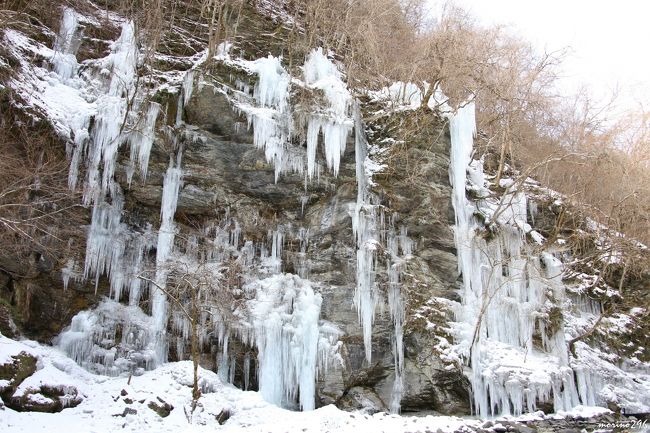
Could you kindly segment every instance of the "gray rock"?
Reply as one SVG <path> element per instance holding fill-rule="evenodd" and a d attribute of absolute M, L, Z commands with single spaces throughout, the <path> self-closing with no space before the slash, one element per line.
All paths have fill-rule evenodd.
<path fill-rule="evenodd" d="M 346 394 L 338 400 L 337 405 L 344 410 L 360 410 L 366 413 L 371 414 L 388 410 L 386 403 L 370 388 L 360 387 L 356 386 L 348 390 Z"/>

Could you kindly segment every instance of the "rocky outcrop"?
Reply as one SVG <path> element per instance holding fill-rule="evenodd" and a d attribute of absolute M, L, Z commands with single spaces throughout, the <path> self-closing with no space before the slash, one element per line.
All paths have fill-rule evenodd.
<path fill-rule="evenodd" d="M 37 358 L 26 352 L 21 352 L 16 355 L 11 357 L 9 362 L 0 365 L 0 394 L 3 400 L 7 405 L 11 405 L 11 400 L 14 393 L 17 388 L 25 379 L 33 374 L 36 370 Z"/>
<path fill-rule="evenodd" d="M 357 199 L 354 144 L 351 137 L 342 156 L 338 177 L 323 169 L 317 180 L 306 182 L 303 174 L 283 173 L 277 181 L 274 167 L 267 162 L 263 150 L 256 148 L 248 120 L 233 104 L 228 94 L 246 86 L 254 88 L 256 77 L 224 64 L 211 65 L 181 112 L 185 134 L 181 136 L 183 180 L 174 221 L 182 234 L 227 218 L 238 223 L 242 239 L 266 243 L 269 231 L 280 230 L 284 233 L 283 273 L 306 274 L 323 297 L 320 319 L 334 325 L 340 332 L 340 364 L 321 374 L 317 392 L 320 405 L 333 403 L 350 408 L 368 403 L 370 410 L 387 410 L 394 380 L 393 324 L 385 305 L 379 307 L 372 334 L 372 363 L 366 361 L 362 332 L 352 299 L 356 283 L 356 248 L 350 215 Z M 405 410 L 434 410 L 452 415 L 469 411 L 463 375 L 438 358 L 436 334 L 415 319 L 417 311 L 421 317 L 430 298 L 453 297 L 457 278 L 450 216 L 450 188 L 448 179 L 449 139 L 442 119 L 416 111 L 375 118 L 366 126 L 371 146 L 383 147 L 389 159 L 385 170 L 376 176 L 373 191 L 381 201 L 382 213 L 396 225 L 405 227 L 416 246 L 401 283 L 407 311 L 405 326 L 405 386 L 402 401 Z M 102 276 L 95 285 L 70 280 L 66 291 L 60 279 L 60 265 L 49 265 L 38 259 L 33 278 L 15 278 L 4 285 L 3 294 L 16 311 L 22 331 L 45 342 L 62 330 L 76 312 L 94 307 L 102 295 L 108 294 L 108 281 Z M 173 151 L 160 133 L 150 156 L 147 179 L 127 180 L 128 154 L 122 149 L 114 176 L 124 192 L 125 205 L 121 221 L 138 231 L 150 224 L 158 228 L 164 175 Z M 175 125 L 178 95 L 163 91 L 152 98 L 163 106 L 158 127 Z M 385 304 L 387 285 L 386 254 L 379 252 L 376 278 Z M 249 32 L 268 27 L 267 19 L 247 11 L 245 19 L 262 21 L 247 28 Z M 263 47 L 279 55 L 274 44 L 281 44 L 281 38 L 271 37 Z M 254 47 L 252 34 L 240 41 L 244 50 Z M 243 381 L 243 360 L 240 356 L 235 381 Z M 403 122 L 417 125 L 412 135 L 404 135 Z M 389 146 L 384 138 L 400 139 L 403 146 Z M 367 101 L 362 101 L 362 110 L 371 108 Z M 81 248 L 75 257 L 82 262 Z M 307 232 L 308 248 L 303 249 Z M 319 148 L 317 159 L 324 159 Z M 220 84 L 219 92 L 211 83 Z M 443 306 L 434 309 L 438 315 Z"/>
<path fill-rule="evenodd" d="M 132 234 L 159 230 L 164 181 L 171 160 L 181 159 L 182 180 L 172 225 L 179 238 L 221 224 L 225 231 L 237 231 L 236 250 L 246 241 L 267 247 L 274 232 L 282 233 L 281 269 L 275 270 L 309 279 L 322 298 L 319 317 L 338 337 L 336 364 L 320 372 L 316 393 L 318 405 L 334 404 L 347 409 L 361 409 L 372 412 L 389 410 L 396 380 L 395 320 L 387 302 L 391 285 L 388 268 L 392 259 L 385 239 L 389 230 L 402 231 L 415 245 L 404 261 L 399 283 L 405 311 L 401 405 L 402 412 L 431 411 L 441 414 L 462 415 L 471 413 L 468 381 L 457 358 L 449 357 L 450 323 L 455 320 L 448 305 L 459 300 L 456 249 L 452 227 L 454 220 L 449 179 L 450 139 L 446 120 L 427 108 L 392 110 L 359 91 L 360 108 L 370 149 L 384 166 L 372 179 L 373 204 L 382 214 L 373 273 L 380 299 L 372 331 L 372 361 L 368 361 L 359 314 L 353 304 L 357 275 L 357 246 L 351 218 L 358 203 L 355 143 L 351 136 L 341 157 L 338 176 L 325 169 L 308 182 L 304 173 L 277 173 L 262 149 L 256 148 L 250 117 L 236 102 L 249 101 L 258 78 L 254 72 L 225 61 L 212 61 L 186 76 L 187 69 L 196 66 L 196 58 L 177 53 L 186 47 L 198 53 L 205 41 L 194 39 L 185 47 L 173 47 L 183 43 L 170 36 L 150 66 L 163 91 L 150 90 L 146 96 L 161 106 L 156 138 L 149 160 L 147 177 L 133 176 L 133 165 L 126 145 L 119 151 L 114 178 L 125 199 L 117 218 Z M 0 298 L 0 333 L 16 336 L 12 320 L 28 335 L 46 342 L 59 333 L 77 312 L 96 307 L 103 295 L 109 294 L 110 283 L 105 275 L 87 283 L 76 277 L 67 281 L 67 290 L 61 280 L 64 260 L 72 257 L 82 264 L 86 226 L 82 224 L 61 257 L 34 253 L 21 259 L 0 260 Z M 286 29 L 246 5 L 243 10 L 242 31 L 234 40 L 241 55 L 249 60 L 283 52 Z M 5 402 L 27 410 L 53 411 L 78 401 L 76 390 L 42 388 Z M 228 346 L 235 360 L 234 383 L 257 386 L 253 347 L 250 342 L 230 341 Z M 290 144 L 302 151 L 305 131 L 300 119 L 322 95 L 301 85 L 292 96 L 297 100 L 296 138 Z M 224 335 L 211 335 L 201 359 L 203 366 L 216 369 Z M 126 328 L 111 325 L 110 337 L 101 337 L 105 353 L 130 352 L 118 345 Z M 191 97 L 175 93 L 183 75 L 190 78 Z M 144 262 L 157 263 L 155 244 L 142 252 Z M 170 345 L 170 360 L 182 357 L 183 341 Z M 541 211 L 538 225 L 554 225 L 555 215 Z M 241 291 L 246 270 L 238 270 L 233 278 Z M 150 301 L 143 299 L 131 307 L 151 312 Z M 169 411 L 154 400 L 148 407 L 162 415 Z M 102 198 L 102 205 L 113 206 L 111 193 Z M 316 160 L 324 161 L 324 151 L 318 146 Z M 115 301 L 127 302 L 128 293 L 123 293 Z M 183 331 L 169 326 L 173 338 Z M 87 209 L 79 212 L 88 224 Z M 86 47 L 80 58 L 91 58 Z M 142 370 L 147 363 L 142 358 L 138 367 Z"/>
<path fill-rule="evenodd" d="M 357 314 L 352 305 L 355 280 L 355 249 L 350 213 L 356 199 L 353 144 L 349 142 L 341 163 L 342 167 L 338 178 L 323 174 L 317 183 L 309 183 L 304 188 L 304 177 L 297 175 L 284 175 L 275 184 L 273 168 L 266 163 L 262 152 L 254 148 L 243 117 L 237 115 L 223 95 L 206 88 L 196 93 L 186 108 L 186 122 L 198 128 L 201 140 L 186 149 L 184 163 L 187 173 L 179 201 L 179 212 L 196 215 L 208 214 L 227 207 L 240 224 L 246 239 L 264 239 L 268 231 L 280 223 L 294 229 L 287 232 L 284 272 L 297 272 L 301 260 L 309 262 L 309 280 L 319 283 L 323 301 L 321 318 L 337 325 L 343 333 L 343 367 L 325 374 L 319 386 L 321 404 L 336 403 L 351 407 L 351 401 L 369 401 L 380 410 L 387 410 L 393 379 L 392 325 L 387 313 L 378 316 L 373 329 L 373 363 L 365 363 L 363 342 Z M 441 297 L 453 297 L 457 275 L 450 219 L 453 215 L 450 206 L 450 188 L 447 174 L 449 143 L 442 121 L 434 118 L 420 126 L 422 131 L 391 155 L 391 164 L 386 172 L 376 176 L 379 185 L 375 189 L 384 202 L 387 215 L 396 215 L 417 246 L 408 267 L 408 280 L 402 289 L 408 298 L 407 309 L 414 313 L 426 299 Z M 406 410 L 432 409 L 444 413 L 468 413 L 466 381 L 458 370 L 449 370 L 432 349 L 436 337 L 430 332 L 422 332 L 414 319 L 406 325 L 406 386 L 403 403 Z M 309 228 L 309 246 L 306 257 L 299 254 L 296 228 Z M 390 117 L 367 127 L 379 136 L 390 135 Z M 302 209 L 301 200 L 306 194 L 307 200 Z M 196 203 L 203 203 L 204 209 L 200 209 Z"/>
<path fill-rule="evenodd" d="M 45 412 L 50 413 L 59 412 L 67 407 L 73 407 L 81 403 L 82 399 L 76 388 L 69 386 L 55 386 L 42 384 L 37 387 L 29 386 L 20 387 L 25 381 L 36 372 L 38 359 L 33 355 L 24 351 L 10 357 L 10 361 L 0 365 L 0 396 L 6 406 L 17 411 Z"/>

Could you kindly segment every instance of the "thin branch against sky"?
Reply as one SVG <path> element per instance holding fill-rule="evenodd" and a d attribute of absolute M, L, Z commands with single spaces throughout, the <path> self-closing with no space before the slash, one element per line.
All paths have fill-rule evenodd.
<path fill-rule="evenodd" d="M 650 102 L 650 57 L 645 54 L 650 36 L 650 27 L 646 22 L 650 12 L 650 3 L 633 0 L 621 0 L 617 2 L 598 0 L 547 0 L 543 1 L 499 0 L 455 0 L 454 3 L 468 10 L 483 24 L 504 24 L 530 41 L 540 50 L 555 51 L 568 47 L 571 51 L 563 64 L 562 90 L 568 93 L 576 91 L 581 85 L 586 85 L 598 99 L 607 99 L 615 90 L 620 92 L 621 104 L 629 107 Z M 445 0 L 429 0 L 433 17 L 440 9 Z"/>

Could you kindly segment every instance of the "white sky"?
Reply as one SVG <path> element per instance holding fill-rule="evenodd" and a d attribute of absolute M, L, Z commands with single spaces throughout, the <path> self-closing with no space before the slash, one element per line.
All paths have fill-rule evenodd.
<path fill-rule="evenodd" d="M 585 82 L 597 97 L 605 97 L 618 87 L 621 92 L 621 104 L 629 106 L 642 103 L 646 109 L 650 109 L 650 1 L 642 0 L 534 0 L 455 0 L 455 3 L 469 10 L 481 22 L 487 24 L 508 24 L 537 46 L 540 50 L 553 51 L 567 47 L 572 49 L 564 64 L 564 89 L 572 89 Z M 441 4 L 442 0 L 429 0 L 435 10 Z"/>

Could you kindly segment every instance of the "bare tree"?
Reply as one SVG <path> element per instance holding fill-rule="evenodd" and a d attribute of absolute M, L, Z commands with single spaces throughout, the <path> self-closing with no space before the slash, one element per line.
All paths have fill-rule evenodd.
<path fill-rule="evenodd" d="M 194 254 L 176 253 L 162 269 L 166 277 L 164 281 L 157 280 L 155 273 L 162 270 L 146 272 L 137 277 L 165 293 L 173 311 L 177 312 L 189 324 L 190 356 L 193 364 L 192 413 L 196 407 L 197 402 L 201 395 L 199 384 L 198 369 L 203 348 L 202 344 L 204 337 L 215 331 L 219 324 L 226 326 L 235 319 L 232 313 L 239 303 L 232 289 L 240 288 L 242 267 L 234 260 L 224 262 L 212 261 L 202 254 Z"/>
<path fill-rule="evenodd" d="M 6 106 L 1 116 L 0 141 L 0 173 L 0 244 L 5 245 L 0 254 L 0 268 L 16 277 L 24 276 L 32 268 L 11 264 L 28 262 L 27 257 L 32 255 L 37 263 L 40 257 L 48 256 L 48 261 L 56 261 L 69 246 L 72 240 L 82 235 L 76 232 L 84 215 L 75 193 L 69 190 L 67 185 L 68 165 L 61 141 L 46 122 L 33 120 L 18 109 L 12 108 L 12 99 L 16 96 L 7 92 L 2 103 Z"/>

